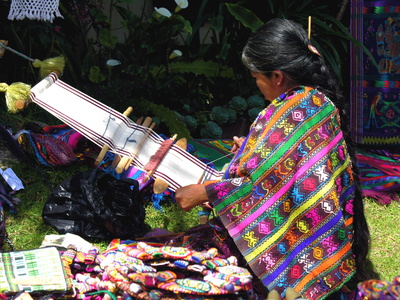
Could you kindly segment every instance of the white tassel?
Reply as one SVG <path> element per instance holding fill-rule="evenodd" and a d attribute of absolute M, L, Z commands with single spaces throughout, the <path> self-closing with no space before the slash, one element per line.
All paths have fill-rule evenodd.
<path fill-rule="evenodd" d="M 59 0 L 12 0 L 8 17 L 9 20 L 21 20 L 25 18 L 28 18 L 32 20 L 47 21 L 52 23 L 55 17 L 59 17 L 63 18 L 59 10 Z"/>

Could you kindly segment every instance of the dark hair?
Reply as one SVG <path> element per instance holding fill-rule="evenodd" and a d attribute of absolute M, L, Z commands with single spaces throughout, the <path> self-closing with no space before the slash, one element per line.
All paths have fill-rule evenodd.
<path fill-rule="evenodd" d="M 365 265 L 367 255 L 369 248 L 369 232 L 364 213 L 364 208 L 355 154 L 355 146 L 350 136 L 350 132 L 347 125 L 347 115 L 344 103 L 344 98 L 338 84 L 336 79 L 332 74 L 329 67 L 325 64 L 321 56 L 310 49 L 311 42 L 308 38 L 307 33 L 300 25 L 292 21 L 284 19 L 272 19 L 258 29 L 254 35 L 250 38 L 243 50 L 242 57 L 242 61 L 249 71 L 268 75 L 269 72 L 276 70 L 282 71 L 287 78 L 293 83 L 299 85 L 309 86 L 319 90 L 329 97 L 338 109 L 340 114 L 342 131 L 352 160 L 353 174 L 355 179 L 356 187 L 354 202 L 354 239 L 352 247 L 356 258 L 357 274 L 355 280 L 365 280 L 370 278 Z"/>

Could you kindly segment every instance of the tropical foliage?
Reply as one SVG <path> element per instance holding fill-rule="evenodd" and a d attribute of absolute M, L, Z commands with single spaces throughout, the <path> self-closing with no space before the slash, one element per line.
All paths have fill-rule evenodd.
<path fill-rule="evenodd" d="M 240 53 L 248 37 L 263 23 L 273 17 L 282 17 L 292 19 L 307 27 L 309 15 L 312 17 L 311 40 L 342 81 L 346 77 L 347 55 L 349 42 L 358 43 L 351 36 L 346 25 L 337 16 L 342 7 L 336 2 L 327 3 L 314 0 L 299 1 L 271 0 L 264 2 L 253 0 L 230 1 L 216 0 L 187 1 L 183 0 L 153 1 L 154 7 L 149 10 L 147 0 L 144 1 L 141 11 L 133 12 L 130 8 L 135 0 L 102 0 L 74 1 L 60 0 L 60 7 L 64 19 L 58 18 L 53 24 L 28 20 L 6 22 L 3 27 L 5 36 L 16 49 L 32 57 L 41 59 L 59 55 L 66 56 L 67 66 L 63 75 L 63 80 L 95 98 L 122 112 L 130 105 L 134 107 L 134 116 L 151 115 L 159 122 L 157 131 L 189 137 L 221 138 L 227 127 L 232 127 L 235 122 L 251 121 L 263 105 L 247 105 L 258 92 L 240 61 Z M 0 62 L 2 68 L 6 67 L 9 72 L 0 75 L 0 80 L 6 82 L 21 81 L 33 84 L 39 80 L 36 72 L 29 63 L 16 57 L 7 63 Z M 241 99 L 242 106 L 231 105 Z"/>

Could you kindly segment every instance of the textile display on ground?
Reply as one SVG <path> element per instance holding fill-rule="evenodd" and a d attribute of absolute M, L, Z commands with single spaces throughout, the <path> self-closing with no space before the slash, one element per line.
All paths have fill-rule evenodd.
<path fill-rule="evenodd" d="M 266 299 L 255 292 L 253 282 L 254 277 L 245 267 L 241 266 L 236 257 L 228 253 L 222 254 L 218 249 L 201 245 L 203 250 L 198 250 L 188 247 L 162 243 L 115 239 L 111 241 L 105 251 L 101 251 L 96 247 L 77 236 L 71 236 L 69 240 L 75 242 L 66 246 L 44 246 L 38 249 L 19 251 L 0 254 L 0 298 L 5 299 L 14 299 L 23 292 L 28 292 L 35 299 L 150 299 L 154 300 L 171 299 Z M 400 276 L 396 276 L 392 282 L 373 279 L 358 283 L 355 290 L 346 292 L 355 300 L 381 299 L 394 300 L 400 298 Z"/>
<path fill-rule="evenodd" d="M 211 248 L 206 251 L 196 251 L 186 247 L 177 247 L 151 242 L 141 242 L 115 239 L 111 241 L 107 249 L 103 253 L 95 246 L 86 252 L 77 250 L 78 246 L 70 245 L 58 253 L 57 248 L 51 247 L 41 248 L 29 251 L 13 252 L 8 254 L 7 272 L 0 272 L 3 294 L 9 295 L 22 290 L 47 294 L 52 294 L 65 297 L 78 299 L 98 295 L 107 295 L 114 300 L 118 297 L 141 299 L 210 299 L 210 297 L 217 299 L 248 299 L 252 293 L 252 276 L 247 269 L 237 265 L 235 256 L 225 257 L 219 253 L 217 249 Z M 32 282 L 39 283 L 46 282 L 47 284 L 34 286 Z M 42 264 L 47 253 L 47 266 Z M 24 277 L 15 273 L 25 273 Z M 19 282 L 19 286 L 11 283 Z M 49 277 L 50 272 L 53 277 Z"/>
<path fill-rule="evenodd" d="M 351 3 L 351 34 L 369 50 L 379 66 L 378 70 L 365 53 L 358 47 L 351 48 L 351 85 L 350 89 L 351 121 L 351 127 L 353 138 L 357 144 L 369 145 L 381 147 L 386 146 L 395 146 L 400 144 L 400 25 L 400 1 L 383 1 L 355 0 Z"/>

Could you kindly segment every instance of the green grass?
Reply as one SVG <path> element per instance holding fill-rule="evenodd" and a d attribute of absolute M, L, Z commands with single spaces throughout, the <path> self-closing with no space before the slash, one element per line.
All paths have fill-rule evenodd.
<path fill-rule="evenodd" d="M 391 205 L 383 206 L 378 204 L 374 201 L 366 198 L 365 203 L 365 212 L 371 235 L 371 248 L 369 256 L 375 271 L 381 276 L 380 280 L 392 281 L 395 277 L 400 275 L 400 261 L 399 257 L 400 233 L 400 202 L 392 201 Z"/>
<path fill-rule="evenodd" d="M 55 186 L 74 174 L 87 170 L 87 166 L 78 164 L 67 168 L 48 168 L 44 167 L 34 168 L 30 165 L 26 165 L 18 163 L 11 166 L 23 181 L 25 189 L 17 192 L 16 196 L 22 201 L 17 207 L 18 212 L 15 216 L 6 209 L 6 227 L 10 238 L 16 250 L 32 249 L 40 246 L 45 234 L 58 234 L 53 228 L 43 223 L 41 216 L 43 207 L 50 193 L 48 185 Z M 399 224 L 400 210 L 400 203 L 393 201 L 390 205 L 382 206 L 369 199 L 365 199 L 365 211 L 371 234 L 371 248 L 369 257 L 374 269 L 382 280 L 392 281 L 396 276 L 400 275 L 400 259 L 398 259 L 398 247 L 400 243 L 400 228 Z M 145 223 L 152 228 L 160 228 L 175 232 L 182 232 L 198 224 L 198 208 L 188 213 L 184 212 L 174 203 L 163 204 L 163 211 L 156 210 L 150 202 L 145 205 L 146 211 L 146 218 Z M 108 241 L 91 241 L 103 249 L 108 245 Z M 4 250 L 10 250 L 6 244 Z"/>
<path fill-rule="evenodd" d="M 70 167 L 58 168 L 52 168 L 41 166 L 28 165 L 22 163 L 6 162 L 7 166 L 12 168 L 15 173 L 20 177 L 24 185 L 24 189 L 17 192 L 15 196 L 20 199 L 20 203 L 17 207 L 17 213 L 13 214 L 5 207 L 6 223 L 6 229 L 14 250 L 22 250 L 38 248 L 41 244 L 45 235 L 54 234 L 58 234 L 52 227 L 44 223 L 42 217 L 43 208 L 47 200 L 51 193 L 50 188 L 55 187 L 69 177 L 90 169 L 84 163 L 78 163 Z M 143 203 L 146 211 L 146 216 L 145 223 L 151 228 L 161 228 L 175 233 L 185 231 L 198 224 L 198 213 L 199 209 L 194 209 L 188 213 L 183 211 L 174 203 L 164 203 L 161 210 L 156 210 L 151 202 Z M 90 240 L 95 244 L 101 248 L 105 248 L 109 241 L 102 241 Z M 4 250 L 9 251 L 12 249 L 5 243 Z"/>

